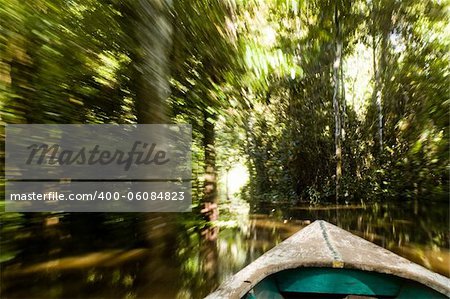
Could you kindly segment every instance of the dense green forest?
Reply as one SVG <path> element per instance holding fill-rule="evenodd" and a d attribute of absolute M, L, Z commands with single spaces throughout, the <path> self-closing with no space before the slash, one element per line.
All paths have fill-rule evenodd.
<path fill-rule="evenodd" d="M 0 165 L 2 176 L 0 194 L 4 194 L 5 125 L 10 124 L 192 124 L 192 185 L 193 213 L 4 213 L 4 201 L 0 200 L 0 293 L 7 298 L 200 298 L 211 292 L 225 279 L 298 230 L 316 219 L 324 219 L 449 277 L 450 250 L 448 201 L 449 197 L 450 45 L 450 0 L 129 0 L 0 0 Z M 231 180 L 240 188 L 229 188 Z"/>
<path fill-rule="evenodd" d="M 448 1 L 383 0 L 367 1 L 176 1 L 172 3 L 164 1 L 19 1 L 3 0 L 0 15 L 2 27 L 0 77 L 2 122 L 7 123 L 191 123 L 194 131 L 195 196 L 197 200 L 215 201 L 217 169 L 240 159 L 247 164 L 251 179 L 245 191 L 246 197 L 254 201 L 356 202 L 377 199 L 392 200 L 440 198 L 447 199 L 449 183 L 449 48 Z"/>
<path fill-rule="evenodd" d="M 2 0 L 0 11 L 1 36 L 0 49 L 1 119 L 3 123 L 188 123 L 193 125 L 194 198 L 196 203 L 217 201 L 217 173 L 238 161 L 246 164 L 251 179 L 242 191 L 249 201 L 330 202 L 344 203 L 375 200 L 448 199 L 449 175 L 449 2 L 406 0 L 341 1 L 319 0 L 308 1 L 210 0 L 189 1 L 51 0 L 28 1 Z"/>

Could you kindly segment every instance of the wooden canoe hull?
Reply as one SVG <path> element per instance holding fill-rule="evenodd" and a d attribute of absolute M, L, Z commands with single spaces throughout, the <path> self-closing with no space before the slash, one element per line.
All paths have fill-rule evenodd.
<path fill-rule="evenodd" d="M 294 292 L 313 293 L 319 294 L 332 291 L 336 294 L 342 294 L 347 286 L 347 294 L 370 296 L 383 296 L 377 285 L 391 286 L 385 292 L 390 292 L 387 296 L 393 298 L 407 298 L 410 291 L 414 292 L 415 296 L 410 298 L 446 298 L 450 296 L 450 279 L 436 273 L 432 272 L 389 251 L 324 221 L 320 220 L 314 222 L 275 247 L 223 283 L 215 292 L 206 297 L 210 299 L 215 298 L 255 298 L 278 298 L 275 293 L 269 296 L 263 296 L 257 292 L 270 290 L 270 285 L 275 286 L 278 293 Z M 286 285 L 297 286 L 289 291 Z M 350 289 L 351 284 L 358 288 Z"/>
<path fill-rule="evenodd" d="M 251 291 L 243 297 L 247 299 L 264 298 L 280 299 L 289 298 L 316 298 L 319 293 L 321 298 L 344 298 L 349 295 L 367 298 L 389 298 L 408 299 L 412 298 L 419 299 L 444 299 L 448 297 L 428 287 L 416 282 L 388 274 L 351 269 L 327 268 L 298 268 L 294 269 L 284 270 L 267 277 L 253 287 Z"/>

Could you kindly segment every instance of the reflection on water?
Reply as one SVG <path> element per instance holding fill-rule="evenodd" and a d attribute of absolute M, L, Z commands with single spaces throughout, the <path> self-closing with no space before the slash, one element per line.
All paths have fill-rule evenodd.
<path fill-rule="evenodd" d="M 225 279 L 295 232 L 316 219 L 324 219 L 380 245 L 444 275 L 450 276 L 449 230 L 448 232 L 449 213 L 447 204 L 431 204 L 420 207 L 411 202 L 400 205 L 378 204 L 367 206 L 313 207 L 288 208 L 284 210 L 273 206 L 259 207 L 250 215 L 241 215 L 236 225 L 223 225 L 219 227 L 202 229 L 174 214 L 108 214 L 104 213 L 88 214 L 20 214 L 8 213 L 2 215 L 1 298 L 201 298 L 213 290 Z"/>

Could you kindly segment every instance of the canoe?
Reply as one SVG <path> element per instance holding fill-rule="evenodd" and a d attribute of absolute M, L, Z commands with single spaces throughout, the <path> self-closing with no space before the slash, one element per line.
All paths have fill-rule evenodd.
<path fill-rule="evenodd" d="M 207 299 L 226 298 L 264 299 L 301 298 L 421 298 L 450 298 L 450 279 L 427 269 L 325 221 L 319 220 L 314 222 L 264 254 L 252 263 L 233 276 L 228 279 L 214 292 L 206 297 Z"/>

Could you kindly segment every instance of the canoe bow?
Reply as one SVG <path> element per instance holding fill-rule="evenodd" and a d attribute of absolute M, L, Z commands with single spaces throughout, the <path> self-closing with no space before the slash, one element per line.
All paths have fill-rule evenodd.
<path fill-rule="evenodd" d="M 359 270 L 389 274 L 410 280 L 418 282 L 450 297 L 450 279 L 427 269 L 351 233 L 323 220 L 317 220 L 270 250 L 240 271 L 228 279 L 214 292 L 206 297 L 207 299 L 226 298 L 236 299 L 241 298 L 257 284 L 269 275 L 288 269 L 319 267 L 355 269 Z"/>

